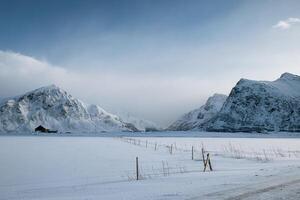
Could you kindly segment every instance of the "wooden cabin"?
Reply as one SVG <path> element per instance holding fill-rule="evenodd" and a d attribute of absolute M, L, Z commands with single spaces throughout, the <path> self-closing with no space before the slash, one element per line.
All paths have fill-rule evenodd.
<path fill-rule="evenodd" d="M 35 132 L 49 132 L 49 129 L 46 128 L 41 125 L 35 128 Z"/>

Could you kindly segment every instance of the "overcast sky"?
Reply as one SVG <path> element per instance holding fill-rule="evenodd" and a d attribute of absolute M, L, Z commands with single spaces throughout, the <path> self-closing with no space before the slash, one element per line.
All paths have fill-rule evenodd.
<path fill-rule="evenodd" d="M 74 96 L 88 103 L 94 103 L 113 113 L 123 112 L 154 121 L 160 125 L 165 126 L 187 111 L 201 106 L 209 96 L 215 93 L 228 94 L 237 81 L 241 78 L 264 80 L 274 80 L 285 72 L 300 74 L 300 1 L 258 0 L 225 0 L 189 1 L 177 0 L 103 0 L 71 1 L 61 0 L 25 0 L 0 0 L 0 97 L 14 96 L 45 85 L 56 84 Z"/>

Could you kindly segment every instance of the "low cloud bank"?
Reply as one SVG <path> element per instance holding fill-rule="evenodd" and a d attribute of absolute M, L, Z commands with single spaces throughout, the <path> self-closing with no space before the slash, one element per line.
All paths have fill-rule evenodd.
<path fill-rule="evenodd" d="M 152 120 L 161 125 L 165 126 L 184 112 L 192 108 L 200 106 L 205 99 L 207 91 L 214 90 L 207 80 L 198 80 L 190 78 L 180 77 L 168 78 L 157 75 L 141 74 L 125 74 L 127 73 L 93 71 L 93 72 L 69 70 L 62 67 L 52 65 L 45 61 L 41 61 L 32 57 L 9 51 L 0 51 L 0 97 L 3 98 L 20 94 L 39 87 L 52 84 L 56 84 L 72 94 L 76 97 L 88 103 L 95 103 L 112 112 L 128 112 L 133 115 Z"/>

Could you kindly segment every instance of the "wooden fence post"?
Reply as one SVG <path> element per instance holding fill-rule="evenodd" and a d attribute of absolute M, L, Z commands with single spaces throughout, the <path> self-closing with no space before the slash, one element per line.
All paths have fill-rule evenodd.
<path fill-rule="evenodd" d="M 208 157 L 208 162 L 210 169 L 210 171 L 213 171 L 212 165 L 211 164 L 210 157 Z"/>
<path fill-rule="evenodd" d="M 139 180 L 139 170 L 138 161 L 138 157 L 136 157 L 136 180 Z"/>
<path fill-rule="evenodd" d="M 204 168 L 203 172 L 207 171 L 206 170 L 207 165 L 208 161 L 208 158 L 209 154 L 207 154 L 207 158 L 204 162 Z"/>
<path fill-rule="evenodd" d="M 194 160 L 194 147 L 192 145 L 192 160 Z"/>
<path fill-rule="evenodd" d="M 205 155 L 203 154 L 205 154 L 203 146 L 201 150 L 202 152 L 202 158 L 204 166 L 205 166 Z"/>
<path fill-rule="evenodd" d="M 204 170 L 203 170 L 205 173 L 207 166 L 208 164 L 210 169 L 212 171 L 213 171 L 210 159 L 210 156 L 208 152 L 207 154 L 207 158 L 204 163 Z"/>

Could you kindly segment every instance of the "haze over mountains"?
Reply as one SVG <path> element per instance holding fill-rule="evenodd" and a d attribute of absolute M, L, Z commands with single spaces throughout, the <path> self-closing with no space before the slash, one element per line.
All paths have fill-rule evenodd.
<path fill-rule="evenodd" d="M 227 96 L 222 94 L 214 94 L 213 96 L 209 97 L 207 101 L 204 105 L 197 109 L 191 111 L 185 114 L 176 121 L 169 126 L 168 130 L 180 131 L 195 130 L 201 130 L 204 128 L 203 125 L 219 112 L 223 105 L 226 100 Z"/>
<path fill-rule="evenodd" d="M 242 79 L 237 83 L 228 96 L 220 94 L 215 94 L 207 100 L 205 104 L 199 108 L 189 112 L 170 125 L 166 130 L 181 131 L 187 131 L 191 130 L 202 131 L 235 132 L 254 132 L 277 131 L 300 132 L 300 77 L 289 73 L 283 73 L 280 78 L 274 81 L 257 81 Z M 43 87 L 16 97 L 3 99 L 0 103 L 0 132 L 32 132 L 37 126 L 41 125 L 47 128 L 61 132 L 102 132 L 158 130 L 157 126 L 153 123 L 149 121 L 140 119 L 127 115 L 121 117 L 107 112 L 99 106 L 86 104 L 73 97 L 63 90 L 55 85 Z"/>

